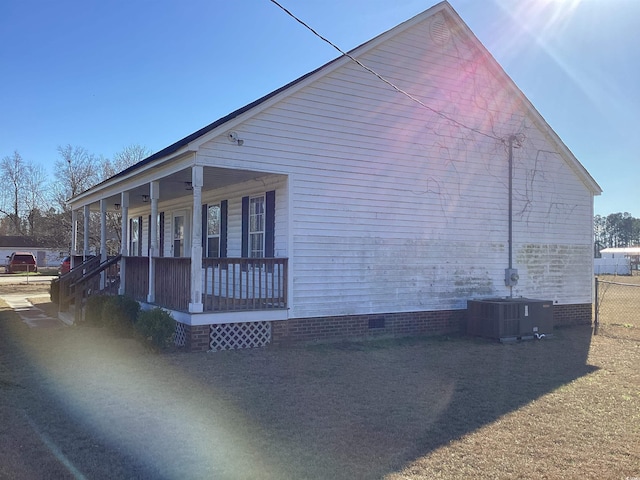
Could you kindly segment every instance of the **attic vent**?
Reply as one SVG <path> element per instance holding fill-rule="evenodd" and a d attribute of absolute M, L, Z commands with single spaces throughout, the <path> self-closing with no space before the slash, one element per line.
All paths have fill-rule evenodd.
<path fill-rule="evenodd" d="M 430 35 L 433 41 L 438 45 L 445 45 L 450 40 L 451 34 L 445 18 L 443 14 L 437 14 L 433 19 L 431 23 L 430 30 Z"/>

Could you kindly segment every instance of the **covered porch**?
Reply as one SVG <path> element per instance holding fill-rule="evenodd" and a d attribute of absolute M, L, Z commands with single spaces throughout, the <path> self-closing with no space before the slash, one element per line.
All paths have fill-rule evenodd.
<path fill-rule="evenodd" d="M 72 259 L 87 257 L 96 251 L 89 244 L 91 214 L 100 218 L 100 245 L 97 257 L 102 264 L 109 258 L 107 239 L 114 236 L 120 237 L 118 277 L 118 294 L 131 296 L 147 308 L 158 306 L 171 312 L 175 320 L 185 325 L 208 325 L 239 322 L 286 320 L 288 313 L 288 294 L 290 287 L 288 252 L 288 223 L 280 219 L 288 219 L 288 176 L 275 173 L 206 166 L 194 152 L 177 157 L 169 164 L 140 166 L 126 170 L 71 200 L 73 229 L 71 241 Z M 81 233 L 83 245 L 77 241 Z"/>

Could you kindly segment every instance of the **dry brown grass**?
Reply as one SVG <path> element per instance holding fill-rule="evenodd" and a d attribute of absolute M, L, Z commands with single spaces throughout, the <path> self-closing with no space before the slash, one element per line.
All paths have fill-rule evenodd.
<path fill-rule="evenodd" d="M 52 468 L 71 478 L 68 468 L 89 478 L 332 478 L 443 479 L 474 478 L 620 478 L 640 476 L 640 343 L 592 335 L 588 326 L 557 330 L 554 339 L 506 345 L 461 336 L 411 339 L 233 352 L 153 355 L 132 341 L 112 338 L 101 330 L 84 327 L 31 332 L 0 304 L 0 395 L 8 401 L 0 403 L 0 452 L 11 452 L 11 463 L 0 453 L 0 477 L 28 478 Z"/>
<path fill-rule="evenodd" d="M 598 334 L 619 338 L 623 338 L 640 341 L 640 275 L 626 276 L 598 275 L 599 285 L 599 321 Z"/>

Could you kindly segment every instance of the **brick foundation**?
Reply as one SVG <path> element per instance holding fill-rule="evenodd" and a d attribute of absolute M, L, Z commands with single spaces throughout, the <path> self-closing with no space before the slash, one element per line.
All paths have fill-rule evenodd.
<path fill-rule="evenodd" d="M 317 341 L 321 342 L 336 341 L 351 339 L 366 339 L 387 336 L 435 335 L 458 332 L 463 328 L 466 310 L 411 312 L 325 317 L 304 318 L 273 322 L 272 327 L 272 342 L 279 345 Z"/>
<path fill-rule="evenodd" d="M 555 327 L 591 324 L 592 320 L 592 303 L 586 304 L 554 305 L 553 318 Z"/>
<path fill-rule="evenodd" d="M 185 325 L 185 346 L 186 350 L 191 352 L 204 351 L 208 351 L 210 348 L 210 325 L 195 326 Z"/>
<path fill-rule="evenodd" d="M 303 318 L 271 322 L 271 344 L 281 345 L 314 342 L 328 342 L 355 339 L 370 339 L 380 337 L 397 337 L 417 335 L 439 335 L 463 332 L 466 330 L 466 310 L 445 310 L 441 311 L 430 311 L 321 317 Z M 570 305 L 554 305 L 553 318 L 555 327 L 590 324 L 592 320 L 592 304 L 572 304 Z M 194 326 L 185 325 L 185 347 L 187 351 L 206 351 L 210 349 L 210 325 Z"/>

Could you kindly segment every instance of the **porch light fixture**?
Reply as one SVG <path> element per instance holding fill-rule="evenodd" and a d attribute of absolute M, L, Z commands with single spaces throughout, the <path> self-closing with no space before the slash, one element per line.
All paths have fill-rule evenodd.
<path fill-rule="evenodd" d="M 118 211 L 120 210 L 121 204 L 117 203 L 115 203 L 114 206 L 115 210 Z"/>
<path fill-rule="evenodd" d="M 149 199 L 149 195 L 142 195 L 142 199 L 143 203 L 148 203 Z"/>
<path fill-rule="evenodd" d="M 193 187 L 192 182 L 188 181 L 186 182 L 185 183 L 185 190 L 189 191 L 193 190 Z"/>

